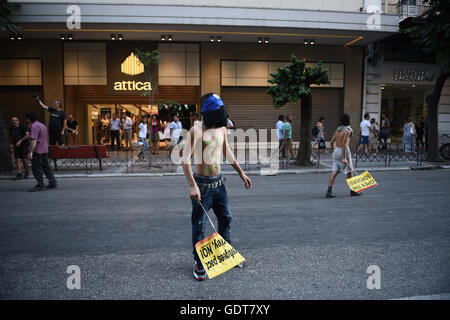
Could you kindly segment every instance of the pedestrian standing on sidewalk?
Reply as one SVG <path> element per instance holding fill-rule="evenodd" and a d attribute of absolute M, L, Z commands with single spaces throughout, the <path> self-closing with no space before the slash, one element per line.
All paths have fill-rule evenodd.
<path fill-rule="evenodd" d="M 200 102 L 203 118 L 203 125 L 193 126 L 189 132 L 182 161 L 183 170 L 189 186 L 189 192 L 192 204 L 192 213 L 191 217 L 192 229 L 192 242 L 194 261 L 194 277 L 198 280 L 205 280 L 206 272 L 199 258 L 195 248 L 195 244 L 205 238 L 205 231 L 207 218 L 203 208 L 207 211 L 212 208 L 218 220 L 218 233 L 231 245 L 231 228 L 232 214 L 230 209 L 228 195 L 222 178 L 221 167 L 222 157 L 225 156 L 227 160 L 237 172 L 244 183 L 246 189 L 251 188 L 252 183 L 241 168 L 228 143 L 226 126 L 227 122 L 224 103 L 218 95 L 210 93 L 201 97 Z M 192 154 L 194 157 L 194 173 L 192 172 L 191 161 Z M 201 159 L 196 158 L 199 153 Z"/>
<path fill-rule="evenodd" d="M 290 160 L 294 160 L 294 155 L 292 139 L 292 127 L 291 123 L 292 121 L 292 117 L 288 114 L 283 125 L 283 138 L 282 147 L 280 151 L 280 155 L 281 153 L 282 155 L 283 151 L 288 151 L 290 155 Z"/>
<path fill-rule="evenodd" d="M 139 128 L 138 139 L 139 143 L 142 144 L 142 150 L 140 154 L 138 156 L 141 160 L 145 160 L 146 152 L 148 147 L 147 140 L 147 118 L 145 117 L 143 117 L 139 124 Z"/>
<path fill-rule="evenodd" d="M 416 144 L 417 148 L 421 148 L 420 147 L 423 149 L 425 147 L 424 142 L 425 124 L 424 118 L 422 115 L 417 122 L 416 131 L 417 135 L 416 140 Z"/>
<path fill-rule="evenodd" d="M 353 175 L 353 167 L 349 145 L 350 143 L 350 139 L 353 133 L 353 131 L 350 125 L 350 116 L 347 114 L 343 114 L 341 118 L 341 124 L 336 130 L 330 142 L 332 152 L 333 167 L 332 172 L 329 179 L 328 188 L 326 195 L 326 198 L 331 198 L 336 197 L 332 190 L 335 180 L 338 174 L 342 171 L 347 175 L 347 178 L 351 178 Z M 358 196 L 362 193 L 355 192 L 351 190 L 350 195 L 353 196 Z M 333 147 L 336 142 L 336 148 Z"/>
<path fill-rule="evenodd" d="M 375 118 L 372 118 L 370 121 L 371 127 L 370 125 L 369 142 L 369 146 L 372 153 L 378 154 L 379 147 L 378 149 L 379 142 L 378 139 L 379 132 L 379 128 Z"/>
<path fill-rule="evenodd" d="M 325 137 L 324 128 L 324 122 L 325 118 L 324 117 L 320 117 L 317 122 L 315 126 L 315 128 L 313 128 L 313 138 L 315 142 L 314 143 L 314 147 L 320 146 L 325 144 L 325 140 L 324 135 Z"/>
<path fill-rule="evenodd" d="M 383 143 L 383 148 L 387 148 L 387 144 L 391 143 L 390 138 L 390 121 L 387 117 L 386 113 L 382 113 L 381 115 L 380 132 L 380 138 L 382 145 Z"/>
<path fill-rule="evenodd" d="M 117 147 L 119 151 L 121 146 L 120 137 L 120 133 L 121 121 L 116 112 L 113 116 L 109 123 L 110 134 L 111 138 L 111 147 L 113 152 L 115 148 L 115 143 L 117 143 Z"/>
<path fill-rule="evenodd" d="M 43 191 L 45 186 L 43 177 L 44 173 L 49 183 L 45 188 L 52 189 L 57 188 L 57 183 L 50 166 L 48 159 L 48 149 L 49 151 L 47 140 L 47 129 L 44 124 L 40 123 L 37 119 L 35 112 L 29 112 L 25 115 L 30 125 L 28 160 L 31 160 L 32 166 L 32 173 L 38 184 L 33 188 L 29 190 L 30 192 Z"/>
<path fill-rule="evenodd" d="M 69 114 L 67 121 L 66 136 L 66 145 L 78 145 L 78 138 L 79 128 L 78 123 L 74 118 L 73 114 Z"/>
<path fill-rule="evenodd" d="M 29 176 L 29 162 L 27 158 L 28 154 L 28 147 L 29 129 L 24 126 L 20 124 L 18 117 L 13 117 L 11 120 L 10 136 L 11 148 L 14 152 L 14 156 L 16 169 L 16 176 L 11 180 L 27 179 Z M 25 170 L 24 176 L 22 176 L 22 172 L 21 168 L 22 166 L 22 162 Z"/>
<path fill-rule="evenodd" d="M 170 131 L 170 146 L 168 158 L 171 159 L 172 157 L 171 153 L 173 148 L 177 145 L 182 143 L 182 135 L 181 137 L 182 129 L 182 124 L 179 120 L 179 118 L 177 114 L 173 116 L 173 121 L 170 123 L 169 127 Z"/>
<path fill-rule="evenodd" d="M 160 135 L 159 135 L 161 127 L 160 121 L 157 114 L 153 114 L 151 117 L 151 124 L 150 122 L 151 130 L 151 150 L 152 154 L 159 154 L 160 146 Z"/>
<path fill-rule="evenodd" d="M 279 152 L 280 152 L 282 145 L 284 133 L 284 128 L 283 130 L 284 122 L 284 115 L 279 115 L 278 122 L 277 120 L 276 126 L 277 134 L 279 142 L 278 151 Z M 281 155 L 284 159 L 285 155 L 285 152 L 284 149 Z"/>
<path fill-rule="evenodd" d="M 359 154 L 362 148 L 367 148 L 367 153 L 371 154 L 370 153 L 369 138 L 370 130 L 371 132 L 369 119 L 370 117 L 369 113 L 366 113 L 363 120 L 361 121 L 360 126 L 360 133 L 361 141 L 359 146 L 357 150 L 357 154 Z"/>
<path fill-rule="evenodd" d="M 123 114 L 123 132 L 125 140 L 125 151 L 128 151 L 128 147 L 132 152 L 132 137 L 133 137 L 132 133 L 132 129 L 133 123 L 131 118 L 129 112 L 127 112 Z"/>
<path fill-rule="evenodd" d="M 416 154 L 416 149 L 415 140 L 417 135 L 415 127 L 411 117 L 408 117 L 405 124 L 403 128 L 403 135 L 402 140 L 403 146 L 403 150 L 405 153 L 407 155 L 411 153 Z"/>

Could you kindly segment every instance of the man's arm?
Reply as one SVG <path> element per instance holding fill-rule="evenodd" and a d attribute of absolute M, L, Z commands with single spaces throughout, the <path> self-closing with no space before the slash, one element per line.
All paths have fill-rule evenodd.
<path fill-rule="evenodd" d="M 200 203 L 201 197 L 200 191 L 194 179 L 191 164 L 191 157 L 194 151 L 196 142 L 200 138 L 197 136 L 201 136 L 197 131 L 197 134 L 195 133 L 196 129 L 194 125 L 190 130 L 188 134 L 188 140 L 183 149 L 182 164 L 183 171 L 189 186 L 189 191 L 191 199 L 192 198 Z"/>
<path fill-rule="evenodd" d="M 50 108 L 47 106 L 38 98 L 38 101 L 41 106 L 45 109 L 47 110 Z"/>
<path fill-rule="evenodd" d="M 35 139 L 31 139 L 30 142 L 30 147 L 28 155 L 28 159 L 31 160 L 32 158 L 32 154 L 36 146 L 37 142 L 37 140 Z"/>
<path fill-rule="evenodd" d="M 229 145 L 227 138 L 226 130 L 224 127 L 223 135 L 224 133 L 224 138 L 223 151 L 227 161 L 229 162 L 239 175 L 240 177 L 243 181 L 246 189 L 247 189 L 251 188 L 252 184 L 251 179 L 246 176 L 246 175 L 240 166 L 237 160 L 234 155 L 234 154 Z"/>
<path fill-rule="evenodd" d="M 16 146 L 19 147 L 21 143 L 29 138 L 29 131 L 26 131 L 25 135 L 16 143 Z"/>
<path fill-rule="evenodd" d="M 346 131 L 345 130 L 344 137 L 344 148 L 342 148 L 342 162 L 343 164 L 347 164 L 348 163 L 346 155 L 347 151 L 348 146 L 349 148 L 350 138 L 350 132 Z"/>

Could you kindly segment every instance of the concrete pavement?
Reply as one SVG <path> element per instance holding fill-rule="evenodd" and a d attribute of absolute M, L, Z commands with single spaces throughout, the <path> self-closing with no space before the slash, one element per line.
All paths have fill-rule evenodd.
<path fill-rule="evenodd" d="M 0 217 L 0 297 L 6 299 L 386 299 L 448 294 L 450 290 L 450 216 L 448 212 L 450 171 L 446 170 L 376 172 L 378 186 L 365 192 L 362 197 L 351 198 L 343 177 L 338 177 L 336 188 L 337 199 L 324 199 L 329 174 L 312 174 L 267 176 L 253 176 L 254 188 L 246 192 L 236 175 L 227 176 L 227 187 L 234 217 L 232 231 L 233 246 L 249 261 L 247 268 L 232 270 L 212 280 L 198 282 L 193 279 L 190 240 L 190 203 L 184 178 L 179 176 L 106 178 L 100 179 L 71 178 L 59 179 L 59 189 L 37 193 L 27 193 L 34 181 L 0 181 L 0 198 L 2 206 Z M 69 290 L 66 286 L 68 275 L 65 270 L 71 265 L 78 265 L 81 271 L 81 289 Z M 381 289 L 367 289 L 367 267 L 377 264 L 381 271 Z"/>

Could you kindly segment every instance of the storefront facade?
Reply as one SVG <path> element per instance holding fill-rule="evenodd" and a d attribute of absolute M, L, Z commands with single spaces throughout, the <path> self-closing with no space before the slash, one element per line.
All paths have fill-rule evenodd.
<path fill-rule="evenodd" d="M 374 119 L 380 120 L 380 113 L 385 113 L 391 122 L 391 133 L 395 142 L 401 140 L 403 126 L 407 118 L 411 118 L 416 124 L 422 116 L 425 120 L 428 112 L 426 98 L 433 91 L 436 75 L 438 71 L 438 66 L 433 64 L 419 63 L 381 62 L 374 67 L 369 65 L 367 78 L 366 103 L 363 112 L 368 112 Z M 439 105 L 438 126 L 439 135 L 450 132 L 450 81 L 447 81 L 443 89 Z"/>
<path fill-rule="evenodd" d="M 79 143 L 96 143 L 94 128 L 102 116 L 127 111 L 136 116 L 162 112 L 162 116 L 170 117 L 163 107 L 175 103 L 191 111 L 199 111 L 199 97 L 208 92 L 219 93 L 223 98 L 230 116 L 240 129 L 273 129 L 280 114 L 293 116 L 294 141 L 299 139 L 300 105 L 287 105 L 279 109 L 272 107 L 270 96 L 266 94 L 271 73 L 288 63 L 292 54 L 305 59 L 310 66 L 320 61 L 329 72 L 330 84 L 312 88 L 313 123 L 321 116 L 325 117 L 326 139 L 330 139 L 342 113 L 350 113 L 354 127 L 360 120 L 363 103 L 364 46 L 398 31 L 398 19 L 395 15 L 381 14 L 378 27 L 374 29 L 369 26 L 372 16 L 357 0 L 337 11 L 299 4 L 294 6 L 278 4 L 221 6 L 207 2 L 199 6 L 195 3 L 186 2 L 169 5 L 138 1 L 126 6 L 117 1 L 78 5 L 82 16 L 80 28 L 67 29 L 67 6 L 63 1 L 57 4 L 34 2 L 24 2 L 12 20 L 24 27 L 21 41 L 12 41 L 3 35 L 0 41 L 9 50 L 0 52 L 0 59 L 37 59 L 41 61 L 40 83 L 30 82 L 19 84 L 15 93 L 10 89 L 18 84 L 13 81 L 1 83 L 2 105 L 9 117 L 20 108 L 9 103 L 16 96 L 29 96 L 28 91 L 38 92 L 48 106 L 55 100 L 62 100 L 66 114 L 73 114 L 80 125 Z M 160 53 L 159 66 L 150 79 L 136 64 L 135 49 L 150 50 L 158 49 Z M 36 103 L 31 98 L 20 104 L 31 106 L 37 111 Z M 5 74 L 18 75 L 17 69 L 10 66 Z M 42 16 L 41 12 L 52 12 L 52 17 Z M 43 113 L 44 121 L 48 122 L 48 113 Z M 189 119 L 183 119 L 188 127 Z M 315 23 L 310 22 L 313 15 Z"/>

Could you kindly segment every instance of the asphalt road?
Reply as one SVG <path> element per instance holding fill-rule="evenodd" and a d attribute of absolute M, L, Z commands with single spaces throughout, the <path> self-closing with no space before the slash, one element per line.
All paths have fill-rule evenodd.
<path fill-rule="evenodd" d="M 362 197 L 350 197 L 344 178 L 338 177 L 336 187 L 337 199 L 324 198 L 328 174 L 302 174 L 265 177 L 253 176 L 254 188 L 246 192 L 237 176 L 227 176 L 227 185 L 233 216 L 232 237 L 233 245 L 249 262 L 244 269 L 234 269 L 211 280 L 197 282 L 192 275 L 190 204 L 184 177 L 110 178 L 60 178 L 58 189 L 35 193 L 26 192 L 34 185 L 34 181 L 0 181 L 0 298 L 8 299 L 383 299 L 446 294 L 450 293 L 450 213 L 449 208 L 450 170 L 374 172 L 378 186 L 366 191 Z M 69 275 L 66 271 L 69 265 L 79 266 L 81 273 L 81 289 L 69 290 L 66 285 Z M 373 264 L 380 268 L 380 289 L 368 289 L 367 280 L 370 275 L 367 270 Z"/>

